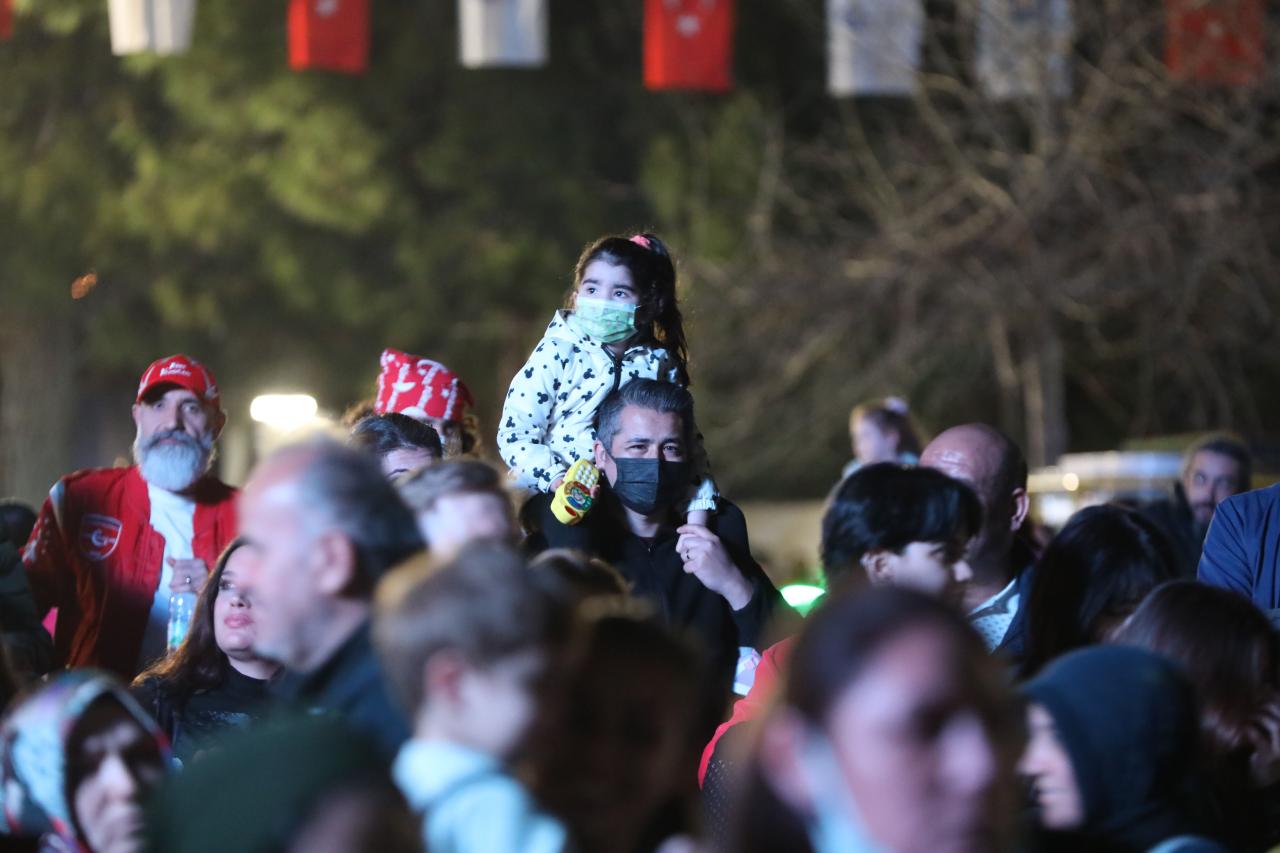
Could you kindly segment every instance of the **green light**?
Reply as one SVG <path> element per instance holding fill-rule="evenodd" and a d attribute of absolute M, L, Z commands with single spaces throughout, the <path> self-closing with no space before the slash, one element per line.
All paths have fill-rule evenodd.
<path fill-rule="evenodd" d="M 803 583 L 793 583 L 780 588 L 780 592 L 786 603 L 802 614 L 807 614 L 817 601 L 821 597 L 826 593 L 822 587 L 816 585 Z"/>

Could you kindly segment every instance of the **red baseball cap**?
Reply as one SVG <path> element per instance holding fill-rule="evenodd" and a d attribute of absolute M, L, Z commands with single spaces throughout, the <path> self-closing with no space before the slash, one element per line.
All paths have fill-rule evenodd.
<path fill-rule="evenodd" d="M 214 377 L 201 363 L 186 355 L 177 354 L 154 361 L 142 375 L 135 401 L 139 403 L 153 390 L 165 386 L 179 387 L 190 391 L 202 400 L 220 410 L 220 401 L 218 389 Z"/>
<path fill-rule="evenodd" d="M 461 420 L 467 408 L 474 406 L 474 398 L 467 387 L 456 374 L 438 362 L 392 349 L 385 349 L 380 358 L 381 369 L 374 407 L 377 414 L 399 413 L 418 418 L 438 418 L 444 420 Z"/>

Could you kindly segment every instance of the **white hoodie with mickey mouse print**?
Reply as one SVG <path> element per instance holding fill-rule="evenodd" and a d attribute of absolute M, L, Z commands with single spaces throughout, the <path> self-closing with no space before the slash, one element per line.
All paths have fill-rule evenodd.
<path fill-rule="evenodd" d="M 664 347 L 632 346 L 617 358 L 600 342 L 569 327 L 566 310 L 557 311 L 524 367 L 516 374 L 507 393 L 497 436 L 498 451 L 510 468 L 513 479 L 521 488 L 547 492 L 578 458 L 592 460 L 595 437 L 593 422 L 597 409 L 610 392 L 637 377 L 678 383 L 679 370 L 675 360 Z M 714 510 L 717 491 L 710 477 L 705 451 L 695 426 L 695 443 L 690 456 L 697 485 L 688 510 Z"/>

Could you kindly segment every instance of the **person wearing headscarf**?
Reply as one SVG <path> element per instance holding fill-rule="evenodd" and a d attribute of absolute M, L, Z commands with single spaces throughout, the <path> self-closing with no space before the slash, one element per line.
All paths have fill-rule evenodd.
<path fill-rule="evenodd" d="M 1028 701 L 1029 740 L 1019 768 L 1031 781 L 1040 824 L 1045 831 L 1043 850 L 1110 853 L 1216 853 L 1223 850 L 1203 816 L 1207 795 L 1196 748 L 1199 724 L 1192 686 L 1171 661 L 1135 647 L 1099 646 L 1074 651 L 1054 661 L 1023 688 Z"/>
<path fill-rule="evenodd" d="M 3 804 L 4 831 L 17 838 L 39 838 L 40 850 L 64 853 L 134 853 L 140 849 L 144 801 L 164 777 L 170 764 L 169 744 L 156 725 L 113 676 L 90 669 L 62 673 L 16 702 L 0 728 L 0 800 Z"/>

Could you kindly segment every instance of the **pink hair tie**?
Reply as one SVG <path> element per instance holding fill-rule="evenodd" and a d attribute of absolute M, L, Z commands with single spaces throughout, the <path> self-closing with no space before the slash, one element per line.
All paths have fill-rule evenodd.
<path fill-rule="evenodd" d="M 648 250 L 651 249 L 651 242 L 647 237 L 638 234 L 629 238 L 629 241 L 634 243 Z"/>

